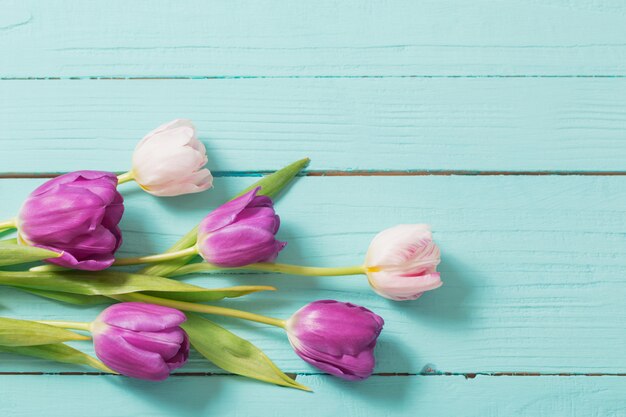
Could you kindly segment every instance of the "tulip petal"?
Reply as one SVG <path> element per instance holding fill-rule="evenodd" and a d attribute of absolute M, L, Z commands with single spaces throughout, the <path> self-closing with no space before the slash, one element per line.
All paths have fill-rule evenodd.
<path fill-rule="evenodd" d="M 202 169 L 187 176 L 158 186 L 151 186 L 148 191 L 153 195 L 166 197 L 201 192 L 213 187 L 213 177 L 208 169 Z"/>
<path fill-rule="evenodd" d="M 179 327 L 175 327 L 157 332 L 152 332 L 124 330 L 121 334 L 126 341 L 132 345 L 143 350 L 154 352 L 160 355 L 166 362 L 177 355 L 184 340 L 184 331 Z"/>
<path fill-rule="evenodd" d="M 135 179 L 144 187 L 158 186 L 160 184 L 171 182 L 180 182 L 180 178 L 185 177 L 204 166 L 208 160 L 206 154 L 201 154 L 191 147 L 183 145 L 189 140 L 184 131 L 176 131 L 170 133 L 168 140 L 172 140 L 177 144 L 169 143 L 166 146 L 155 143 L 151 145 L 149 149 L 144 149 L 142 154 L 135 158 L 136 162 L 132 165 L 135 173 Z"/>
<path fill-rule="evenodd" d="M 94 346 L 96 354 L 100 360 L 112 369 L 126 376 L 147 380 L 158 381 L 164 380 L 169 376 L 170 368 L 161 356 L 157 353 L 141 349 L 128 342 L 123 336 L 126 332 L 122 329 L 117 329 L 112 327 L 94 337 Z"/>
<path fill-rule="evenodd" d="M 334 376 L 347 380 L 353 381 L 366 379 L 372 374 L 375 364 L 375 360 L 373 352 L 374 346 L 357 354 L 356 356 L 346 355 L 334 356 L 324 352 L 314 351 L 309 349 L 305 346 L 293 344 L 294 342 L 290 337 L 290 341 L 295 351 L 304 361 Z"/>
<path fill-rule="evenodd" d="M 221 266 L 228 267 L 233 267 L 242 266 L 258 262 L 267 262 L 273 260 L 287 243 L 277 241 L 272 231 L 243 224 L 236 223 L 216 233 L 211 234 L 199 242 L 200 251 L 204 259 L 211 263 Z M 215 251 L 214 248 L 221 248 Z"/>
<path fill-rule="evenodd" d="M 418 298 L 425 292 L 439 288 L 443 284 L 440 277 L 440 274 L 436 272 L 424 275 L 410 276 L 400 276 L 392 272 L 382 271 L 381 272 L 371 273 L 368 277 L 373 290 L 380 295 L 391 300 L 400 301 L 413 300 Z"/>
<path fill-rule="evenodd" d="M 195 128 L 191 120 L 187 119 L 175 119 L 158 127 L 147 134 L 144 137 L 137 145 L 136 148 L 142 147 L 145 143 L 149 141 L 151 137 L 155 136 L 160 133 L 173 129 L 181 127 L 187 127 L 191 129 L 195 132 Z"/>
<path fill-rule="evenodd" d="M 256 195 L 253 200 L 252 200 L 248 206 L 249 208 L 258 207 L 268 207 L 272 208 L 273 206 L 273 202 L 271 198 L 267 196 L 263 195 Z"/>
<path fill-rule="evenodd" d="M 103 179 L 104 178 L 117 185 L 117 178 L 114 173 L 99 171 L 94 171 L 84 170 L 82 171 L 74 171 L 54 178 L 46 182 L 34 190 L 31 194 L 31 196 L 37 196 L 45 193 L 63 184 L 70 184 L 74 182 L 78 179 L 93 180 Z"/>
<path fill-rule="evenodd" d="M 71 189 L 61 188 L 58 193 L 52 193 L 33 198 L 27 199 L 19 215 L 19 225 L 20 231 L 26 240 L 44 243 L 57 241 L 66 242 L 78 235 L 84 234 L 94 230 L 101 223 L 106 211 L 106 204 L 96 195 L 85 189 Z"/>
<path fill-rule="evenodd" d="M 207 215 L 199 225 L 199 234 L 214 232 L 234 222 L 240 212 L 244 210 L 251 201 L 255 198 L 256 194 L 261 188 L 257 187 L 217 208 Z"/>
<path fill-rule="evenodd" d="M 184 314 L 178 310 L 172 308 L 151 304 L 136 302 L 126 302 L 109 307 L 101 313 L 98 319 L 106 324 L 136 331 L 158 331 L 177 326 L 184 322 L 186 318 Z"/>
<path fill-rule="evenodd" d="M 61 253 L 61 256 L 56 258 L 46 259 L 45 261 L 49 263 L 67 268 L 84 270 L 89 271 L 99 271 L 107 268 L 111 266 L 115 260 L 114 256 L 111 254 L 91 255 L 88 259 L 80 260 L 76 258 L 73 254 L 67 251 L 62 251 L 55 247 L 40 245 L 33 245 L 33 246 Z"/>
<path fill-rule="evenodd" d="M 399 225 L 385 230 L 376 235 L 370 244 L 366 258 L 366 264 L 370 266 L 389 265 L 399 265 L 415 257 L 420 260 L 426 260 L 430 256 L 433 262 L 439 262 L 438 257 L 439 253 L 430 251 L 423 253 L 419 250 L 432 242 L 432 234 L 428 225 L 420 224 L 412 225 Z"/>
<path fill-rule="evenodd" d="M 183 340 L 181 343 L 179 351 L 171 358 L 165 361 L 171 371 L 177 369 L 183 366 L 187 361 L 189 356 L 190 342 L 189 337 L 186 332 L 183 332 Z"/>

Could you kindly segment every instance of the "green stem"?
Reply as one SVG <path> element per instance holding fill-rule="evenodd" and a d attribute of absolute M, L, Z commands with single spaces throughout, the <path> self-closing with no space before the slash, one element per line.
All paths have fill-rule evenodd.
<path fill-rule="evenodd" d="M 30 268 L 29 271 L 34 272 L 45 272 L 64 271 L 68 271 L 72 269 L 70 269 L 56 265 L 47 264 L 45 265 L 41 265 L 34 267 Z"/>
<path fill-rule="evenodd" d="M 137 264 L 154 263 L 167 261 L 183 257 L 192 255 L 196 255 L 198 251 L 196 246 L 193 246 L 186 249 L 174 252 L 168 252 L 160 254 L 141 257 L 131 258 L 120 258 L 116 260 L 113 264 L 114 266 L 133 265 Z"/>
<path fill-rule="evenodd" d="M 229 308 L 172 300 L 136 293 L 129 293 L 120 295 L 108 296 L 119 301 L 136 301 L 160 305 L 186 311 L 239 318 L 242 319 L 261 323 L 282 328 L 285 328 L 286 324 L 285 320 L 259 315 L 244 311 Z"/>
<path fill-rule="evenodd" d="M 0 222 L 0 230 L 17 228 L 16 227 L 17 223 L 15 218 Z"/>
<path fill-rule="evenodd" d="M 199 272 L 208 272 L 222 270 L 245 270 L 271 272 L 286 274 L 306 276 L 340 276 L 366 274 L 366 270 L 365 266 L 361 265 L 342 267 L 311 267 L 295 265 L 275 263 L 257 263 L 235 268 L 225 268 L 203 262 L 183 266 L 172 273 L 167 275 L 171 277 L 184 275 Z"/>
<path fill-rule="evenodd" d="M 91 330 L 91 322 L 62 321 L 37 321 L 40 323 L 56 327 L 67 329 L 82 330 L 90 332 Z"/>
<path fill-rule="evenodd" d="M 118 175 L 118 185 L 134 180 L 134 174 L 132 170 L 128 171 L 128 172 Z"/>

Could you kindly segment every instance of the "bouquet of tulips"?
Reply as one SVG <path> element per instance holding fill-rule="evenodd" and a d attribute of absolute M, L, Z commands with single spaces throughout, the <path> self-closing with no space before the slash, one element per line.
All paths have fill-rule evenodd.
<path fill-rule="evenodd" d="M 384 323 L 382 318 L 366 308 L 346 302 L 327 300 L 312 301 L 286 319 L 264 316 L 213 304 L 220 300 L 275 288 L 267 286 L 237 286 L 225 288 L 207 288 L 186 283 L 178 278 L 192 274 L 239 270 L 318 276 L 364 274 L 375 292 L 391 300 L 414 300 L 426 291 L 438 288 L 441 282 L 437 267 L 441 256 L 427 225 L 399 225 L 383 231 L 373 238 L 364 261 L 355 266 L 326 268 L 283 264 L 274 262 L 287 243 L 275 238 L 281 222 L 274 208 L 273 198 L 308 164 L 308 159 L 297 161 L 267 176 L 208 214 L 198 225 L 164 253 L 132 258 L 120 258 L 115 255 L 122 242 L 122 233 L 118 225 L 124 213 L 124 200 L 119 190 L 121 184 L 134 181 L 146 192 L 161 198 L 205 191 L 212 187 L 212 174 L 205 167 L 207 160 L 205 147 L 197 138 L 193 124 L 187 120 L 175 120 L 147 134 L 137 145 L 132 158 L 132 170 L 120 175 L 97 171 L 78 171 L 62 175 L 45 182 L 30 194 L 14 218 L 0 223 L 0 284 L 59 301 L 74 304 L 108 304 L 93 322 L 20 320 L 0 317 L 0 351 L 89 366 L 104 372 L 153 381 L 163 380 L 187 362 L 190 346 L 217 366 L 229 372 L 288 387 L 308 389 L 279 370 L 260 349 L 210 320 L 204 315 L 223 315 L 283 328 L 293 349 L 306 362 L 328 373 L 347 380 L 363 380 L 371 375 L 375 366 L 374 349 Z M 92 340 L 97 359 L 66 343 L 80 340 Z M 148 264 L 142 269 L 131 272 L 121 266 Z"/>

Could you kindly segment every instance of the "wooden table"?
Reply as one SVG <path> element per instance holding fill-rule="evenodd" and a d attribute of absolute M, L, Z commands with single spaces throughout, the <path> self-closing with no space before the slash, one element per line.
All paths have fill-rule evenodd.
<path fill-rule="evenodd" d="M 329 298 L 359 303 L 380 313 L 387 322 L 377 350 L 376 376 L 363 383 L 347 383 L 323 374 L 301 362 L 278 330 L 232 320 L 219 321 L 261 347 L 279 366 L 316 391 L 312 395 L 223 374 L 197 356 L 169 381 L 158 384 L 96 374 L 89 370 L 4 354 L 0 356 L 0 416 L 328 416 L 626 416 L 626 4 L 619 1 L 554 0 L 538 2 L 488 1 L 201 1 L 52 1 L 0 0 L 0 218 L 13 216 L 29 191 L 53 174 L 79 169 L 128 170 L 133 146 L 147 131 L 175 117 L 193 118 L 210 155 L 209 166 L 217 176 L 213 192 L 170 199 L 156 199 L 127 184 L 122 257 L 162 251 L 214 207 L 263 174 L 307 155 L 313 159 L 307 171 L 276 204 L 283 221 L 280 237 L 289 242 L 281 261 L 330 266 L 360 262 L 374 233 L 397 223 L 431 223 L 442 252 L 443 287 L 414 302 L 392 303 L 373 294 L 363 277 L 315 278 L 247 274 L 225 278 L 194 277 L 188 281 L 206 286 L 262 282 L 277 286 L 281 291 L 229 301 L 228 305 L 285 317 L 310 300 Z M 75 308 L 3 288 L 0 303 L 2 316 L 42 319 L 85 320 L 96 316 L 100 308 Z M 91 353 L 88 344 L 76 345 Z"/>

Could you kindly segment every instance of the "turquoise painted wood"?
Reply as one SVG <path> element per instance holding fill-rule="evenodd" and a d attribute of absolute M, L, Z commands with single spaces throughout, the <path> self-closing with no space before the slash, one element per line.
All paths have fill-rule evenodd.
<path fill-rule="evenodd" d="M 224 278 L 193 276 L 188 282 L 217 287 L 234 284 L 270 283 L 280 290 L 222 303 L 284 318 L 312 299 L 338 299 L 363 305 L 381 314 L 387 322 L 379 347 L 377 372 L 421 372 L 427 369 L 444 372 L 626 373 L 626 312 L 622 301 L 626 298 L 626 210 L 626 177 L 430 176 L 394 178 L 392 183 L 385 177 L 301 177 L 280 200 L 276 207 L 283 220 L 279 237 L 290 242 L 280 258 L 283 262 L 316 265 L 351 265 L 361 263 L 370 240 L 378 231 L 397 223 L 431 223 L 443 252 L 441 269 L 445 282 L 444 288 L 424 295 L 417 303 L 393 303 L 371 292 L 364 277 L 318 278 L 286 277 L 266 275 L 234 275 Z M 124 186 L 127 210 L 122 226 L 126 240 L 121 250 L 122 256 L 136 256 L 164 250 L 182 234 L 195 225 L 210 208 L 253 181 L 247 178 L 219 178 L 212 192 L 174 199 L 156 199 L 130 184 Z M 100 308 L 76 309 L 10 290 L 11 296 L 0 299 L 5 316 L 51 319 L 95 317 Z M 288 372 L 316 372 L 294 354 L 280 331 L 232 320 L 224 322 L 259 345 Z M 43 180 L 5 180 L 0 180 L 0 199 L 12 199 L 0 210 L 0 219 L 14 214 L 25 195 Z M 0 369 L 18 372 L 29 359 L 0 361 Z M 215 370 L 202 360 L 194 360 L 183 372 Z M 68 369 L 54 364 L 36 364 L 49 372 Z"/>
<path fill-rule="evenodd" d="M 626 70 L 626 45 L 624 41 L 624 20 L 626 4 L 619 0 L 579 1 L 559 0 L 523 2 L 515 1 L 382 1 L 343 1 L 323 0 L 312 2 L 270 1 L 171 1 L 95 1 L 3 0 L 0 21 L 0 48 L 4 53 L 0 76 L 7 78 L 38 77 L 137 77 L 308 76 L 486 76 L 499 75 L 530 76 L 624 75 Z"/>
<path fill-rule="evenodd" d="M 482 417 L 486 415 L 531 417 L 542 416 L 561 416 L 576 417 L 603 416 L 622 417 L 626 415 L 626 406 L 623 395 L 626 390 L 626 377 L 491 377 L 477 376 L 474 380 L 451 376 L 374 377 L 362 383 L 348 383 L 326 376 L 301 376 L 297 379 L 315 389 L 315 393 L 307 393 L 270 386 L 237 377 L 174 377 L 163 383 L 157 384 L 142 381 L 126 380 L 112 376 L 24 376 L 0 376 L 3 394 L 0 398 L 0 407 L 4 410 L 13 410 L 12 417 L 28 417 L 39 414 L 44 403 L 46 416 L 55 417 L 81 417 L 87 415 L 100 415 L 102 409 L 108 415 L 118 416 L 187 417 L 225 415 L 245 416 L 252 415 L 278 416 L 298 414 L 304 417 L 332 416 L 363 417 L 395 416 L 408 417 L 417 415 Z M 22 401 L 25 391 L 38 394 L 38 401 Z"/>
<path fill-rule="evenodd" d="M 124 184 L 127 206 L 121 255 L 140 255 L 165 249 L 199 220 L 203 214 L 256 179 L 250 177 L 308 155 L 313 160 L 308 170 L 317 176 L 300 177 L 276 205 L 282 217 L 281 238 L 290 241 L 280 260 L 318 265 L 340 265 L 360 262 L 374 233 L 401 222 L 431 222 L 443 254 L 441 270 L 446 285 L 412 303 L 392 303 L 373 294 L 363 277 L 315 278 L 253 274 L 190 277 L 187 281 L 206 286 L 266 283 L 280 290 L 220 303 L 284 317 L 312 299 L 333 298 L 362 304 L 385 316 L 386 325 L 377 348 L 377 374 L 364 383 L 344 383 L 302 363 L 279 331 L 234 320 L 217 320 L 260 346 L 280 366 L 316 391 L 312 395 L 226 375 L 194 354 L 188 365 L 165 383 L 155 384 L 92 373 L 86 369 L 0 353 L 0 416 L 245 416 L 338 416 L 626 416 L 626 239 L 626 24 L 626 4 L 620 0 L 472 1 L 256 1 L 89 1 L 0 0 L 0 219 L 14 215 L 27 193 L 43 180 L 32 177 L 86 168 L 125 171 L 134 145 L 149 130 L 175 117 L 193 118 L 209 151 L 209 166 L 219 177 L 212 192 L 172 199 L 157 199 Z M 88 319 L 98 314 L 100 307 L 76 308 L 1 287 L 0 315 L 40 319 Z M 74 345 L 93 354 L 87 342 Z"/>
<path fill-rule="evenodd" d="M 311 170 L 412 170 L 533 171 L 559 170 L 590 171 L 624 171 L 626 156 L 626 79 L 618 78 L 516 78 L 472 79 L 360 78 L 353 79 L 156 80 L 143 81 L 9 81 L 0 83 L 0 172 L 63 172 L 87 167 L 123 171 L 129 169 L 131 151 L 142 136 L 163 122 L 180 117 L 193 118 L 210 152 L 210 169 L 223 171 L 276 170 L 286 163 L 307 156 L 312 157 Z"/>

